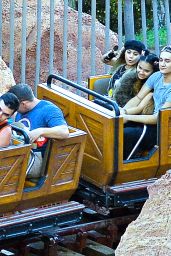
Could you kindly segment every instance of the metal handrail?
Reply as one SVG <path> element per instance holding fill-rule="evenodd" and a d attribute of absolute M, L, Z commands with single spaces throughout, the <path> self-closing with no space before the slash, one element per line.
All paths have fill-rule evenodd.
<path fill-rule="evenodd" d="M 118 116 L 120 115 L 120 111 L 117 103 L 116 102 L 109 99 L 104 96 L 101 95 L 91 90 L 79 85 L 78 84 L 67 79 L 58 75 L 52 74 L 50 74 L 47 79 L 47 86 L 51 88 L 51 85 L 52 79 L 55 79 L 64 83 L 86 93 L 95 97 L 105 102 L 106 102 L 112 106 L 115 112 L 115 115 Z"/>

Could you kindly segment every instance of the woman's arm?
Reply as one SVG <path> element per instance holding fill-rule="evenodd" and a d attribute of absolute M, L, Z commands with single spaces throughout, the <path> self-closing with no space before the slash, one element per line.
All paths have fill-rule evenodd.
<path fill-rule="evenodd" d="M 146 84 L 144 84 L 139 92 L 135 97 L 128 101 L 126 105 L 125 104 L 124 109 L 128 110 L 129 109 L 135 107 L 137 107 L 140 103 L 151 90 Z"/>
<path fill-rule="evenodd" d="M 138 122 L 146 124 L 156 124 L 157 122 L 158 113 L 151 115 L 141 115 L 131 114 L 131 109 L 128 110 L 128 115 L 123 115 L 124 121 L 125 123 L 129 121 Z M 141 101 L 140 110 L 143 106 L 144 108 L 145 101 L 152 96 L 152 93 L 149 93 L 143 101 Z M 166 102 L 162 107 L 162 109 L 169 108 L 171 108 L 171 102 Z M 133 113 L 133 110 L 132 111 Z"/>
<path fill-rule="evenodd" d="M 144 108 L 148 103 L 152 97 L 153 95 L 153 93 L 148 93 L 140 103 L 135 107 L 130 108 L 126 109 L 125 108 L 124 106 L 125 112 L 126 114 L 131 115 L 140 114 Z"/>
<path fill-rule="evenodd" d="M 162 109 L 169 108 L 171 108 L 171 102 L 167 102 L 163 105 Z"/>
<path fill-rule="evenodd" d="M 121 59 L 119 62 L 120 57 L 124 50 L 124 47 L 122 47 L 118 52 L 118 45 L 117 47 L 115 46 L 114 45 L 113 49 L 104 54 L 101 59 L 103 63 L 104 63 L 111 66 L 115 66 L 118 61 L 118 64 L 121 64 L 122 63 Z"/>
<path fill-rule="evenodd" d="M 108 64 L 106 65 L 114 66 L 117 60 L 117 58 L 114 53 L 113 51 L 108 51 L 110 52 L 105 53 L 102 57 L 101 59 L 103 63 Z"/>
<path fill-rule="evenodd" d="M 157 123 L 157 118 L 158 114 L 153 114 L 155 115 L 125 115 L 123 116 L 124 120 L 124 124 L 125 123 L 129 121 L 137 122 L 145 124 L 150 124 L 152 125 Z"/>

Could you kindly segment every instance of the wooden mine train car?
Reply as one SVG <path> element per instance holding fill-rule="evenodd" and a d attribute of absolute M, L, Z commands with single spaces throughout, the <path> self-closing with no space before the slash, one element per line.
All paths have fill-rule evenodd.
<path fill-rule="evenodd" d="M 93 96 L 102 99 L 104 98 L 95 92 L 80 86 L 59 76 L 50 75 L 46 84 L 42 84 L 38 86 L 38 98 L 49 100 L 58 105 L 63 111 L 65 117 L 69 125 L 71 125 L 69 138 L 64 140 L 50 139 L 43 165 L 44 167 L 44 174 L 37 184 L 28 185 L 26 177 L 26 172 L 31 146 L 28 142 L 25 144 L 21 144 L 16 141 L 8 148 L 0 148 L 0 155 L 1 170 L 0 179 L 0 214 L 13 212 L 12 215 L 1 216 L 0 221 L 0 249 L 3 248 L 3 241 L 12 238 L 35 233 L 35 232 L 65 225 L 76 223 L 80 220 L 81 213 L 84 208 L 82 204 L 67 200 L 77 191 L 76 195 L 84 202 L 90 202 L 94 209 L 105 208 L 104 214 L 109 213 L 111 209 L 140 202 L 144 202 L 147 197 L 147 186 L 153 182 L 170 168 L 171 162 L 171 154 L 170 150 L 171 138 L 170 134 L 171 120 L 171 111 L 167 109 L 160 111 L 158 122 L 158 142 L 151 150 L 141 157 L 135 159 L 123 160 L 123 119 L 120 115 L 116 105 L 112 103 L 115 111 L 111 111 L 91 101 Z M 84 98 L 58 86 L 51 84 L 52 78 L 54 78 L 83 91 L 89 94 L 89 99 Z M 94 84 L 95 78 L 93 78 L 93 85 L 91 82 L 89 87 L 95 88 Z M 81 178 L 79 183 L 80 173 L 81 171 Z"/>
<path fill-rule="evenodd" d="M 71 196 L 77 188 L 79 179 L 85 143 L 85 139 L 86 133 L 77 129 L 70 127 L 70 133 L 68 138 L 63 140 L 53 139 L 49 140 L 45 155 L 43 162 L 44 173 L 37 183 L 28 186 L 26 175 L 26 173 L 31 146 L 28 142 L 24 144 L 19 140 L 14 138 L 12 145 L 6 148 L 0 148 L 0 217 L 0 241 L 13 237 L 24 235 L 41 230 L 47 227 L 54 227 L 59 224 L 80 221 L 80 215 L 84 207 L 84 206 L 76 202 L 68 202 Z M 13 129 L 19 131 L 23 135 L 24 131 L 14 126 Z"/>
<path fill-rule="evenodd" d="M 50 75 L 46 84 L 38 85 L 38 98 L 50 100 L 62 109 L 67 120 L 68 124 L 85 131 L 88 135 L 87 137 L 81 172 L 81 178 L 79 191 L 79 195 L 82 195 L 84 199 L 92 201 L 93 200 L 95 204 L 104 205 L 107 207 L 126 205 L 143 201 L 147 196 L 146 188 L 165 172 L 171 165 L 171 135 L 171 111 L 168 109 L 160 111 L 158 122 L 158 143 L 148 152 L 143 156 L 135 159 L 123 160 L 123 118 L 119 114 L 115 105 L 116 111 L 111 111 L 103 107 L 98 105 L 91 101 L 62 88 L 62 87 L 51 84 L 52 79 L 56 79 L 68 85 L 72 86 L 103 100 L 103 96 L 99 96 L 98 94 L 87 89 L 57 75 Z"/>

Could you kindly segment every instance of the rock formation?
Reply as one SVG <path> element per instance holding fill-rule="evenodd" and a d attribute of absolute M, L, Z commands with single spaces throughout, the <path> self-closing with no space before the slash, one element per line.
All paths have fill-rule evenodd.
<path fill-rule="evenodd" d="M 27 9 L 27 28 L 26 33 L 27 37 L 26 48 L 26 52 L 27 56 L 26 61 L 26 81 L 30 84 L 34 85 L 35 77 L 36 50 L 37 42 L 37 19 L 36 15 L 37 9 L 37 1 L 31 0 L 27 2 L 29 6 Z M 78 24 L 78 12 L 68 7 L 68 33 L 67 56 L 68 57 L 67 64 L 67 74 L 69 79 L 76 81 L 77 79 L 77 64 Z M 50 19 L 50 1 L 42 0 L 42 13 L 41 36 L 41 45 L 40 68 L 40 82 L 45 82 L 47 78 L 49 69 L 49 53 Z M 62 0 L 55 0 L 54 25 L 54 73 L 62 74 L 63 70 L 62 66 L 63 50 L 63 28 L 64 8 L 64 4 Z M 82 80 L 86 80 L 90 74 L 91 48 L 90 41 L 91 43 L 91 16 L 87 14 L 83 14 L 82 17 Z M 21 55 L 22 45 L 21 41 L 22 21 L 22 0 L 17 0 L 15 3 L 15 20 L 14 24 L 15 30 L 15 51 L 14 74 L 16 82 L 20 81 L 21 73 Z M 9 41 L 10 29 L 10 0 L 4 0 L 2 5 L 3 9 L 3 22 L 2 26 L 3 30 L 2 32 L 3 36 L 3 57 L 6 63 L 9 63 Z M 105 49 L 105 27 L 96 20 L 96 70 L 98 75 L 104 73 L 104 66 L 101 61 L 101 57 Z M 117 38 L 115 33 L 111 32 L 110 31 L 111 47 L 117 43 Z"/>
<path fill-rule="evenodd" d="M 1 57 L 0 58 L 0 94 L 5 92 L 8 91 L 9 88 L 15 84 L 15 83 L 12 72 L 11 71 L 7 66 L 5 62 L 3 61 Z"/>
<path fill-rule="evenodd" d="M 115 256 L 171 256 L 171 171 L 168 171 L 164 176 L 148 188 L 149 198 L 146 202 L 138 218 L 133 222 L 129 225 L 125 233 L 122 237 L 120 243 L 117 248 L 115 252 Z"/>

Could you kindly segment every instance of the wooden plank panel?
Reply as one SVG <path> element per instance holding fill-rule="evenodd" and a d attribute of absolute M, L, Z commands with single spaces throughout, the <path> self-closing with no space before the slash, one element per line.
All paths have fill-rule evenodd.
<path fill-rule="evenodd" d="M 3 169 L 3 167 L 0 171 L 0 181 L 2 181 L 2 180 L 7 174 L 10 170 L 11 170 L 12 166 L 9 166 L 7 169 L 7 167 Z M 15 173 L 14 175 L 13 173 L 13 176 L 18 175 L 20 172 L 20 168 L 22 167 L 21 163 L 19 166 L 18 164 L 18 168 Z"/>
<path fill-rule="evenodd" d="M 22 146 L 18 145 L 20 146 L 10 147 L 5 149 L 3 153 L 0 149 L 0 160 L 1 164 L 0 171 L 0 205 L 3 205 L 5 203 L 7 207 L 3 208 L 4 207 L 0 207 L 0 212 L 4 212 L 8 211 L 11 207 L 16 207 L 16 203 L 20 201 L 22 195 L 25 178 L 28 159 L 31 145 L 24 145 Z"/>
<path fill-rule="evenodd" d="M 16 194 L 18 192 L 18 188 L 17 183 L 14 184 L 6 185 L 3 187 L 3 191 L 0 191 L 0 197 L 1 197 L 5 195 L 11 196 L 9 195 L 14 194 L 12 195 Z"/>
<path fill-rule="evenodd" d="M 78 114 L 80 115 L 76 115 L 76 119 L 77 125 L 78 128 L 83 130 L 87 132 L 87 137 L 85 153 L 86 153 L 93 156 L 93 157 L 102 159 L 103 149 L 103 124 L 100 122 L 84 114 Z"/>
<path fill-rule="evenodd" d="M 18 181 L 19 173 L 20 172 L 16 173 L 14 174 L 16 175 L 11 175 L 13 176 L 9 179 L 8 184 L 8 185 L 16 183 Z M 0 184 L 3 178 L 2 176 L 0 179 Z"/>
<path fill-rule="evenodd" d="M 56 92 L 44 86 L 40 85 L 38 88 L 38 95 L 42 98 L 47 97 L 53 101 L 55 99 L 57 104 L 61 102 L 65 105 L 69 106 L 69 113 L 68 122 L 69 124 L 85 131 L 88 133 L 85 150 L 82 169 L 82 175 L 87 179 L 93 180 L 96 185 L 103 185 L 107 184 L 110 178 L 113 171 L 113 155 L 110 153 L 113 152 L 113 147 L 114 141 L 113 137 L 114 125 L 113 118 L 114 120 L 114 113 L 85 99 L 74 94 L 63 89 L 59 87 L 56 87 Z M 106 146 L 106 136 L 109 136 L 107 141 L 111 143 Z M 109 138 L 111 136 L 110 140 Z"/>
<path fill-rule="evenodd" d="M 75 145 L 70 153 L 66 158 L 62 164 L 61 162 L 59 169 L 56 169 L 54 165 L 54 169 L 56 173 L 53 177 L 53 184 L 59 184 L 62 180 L 62 183 L 65 179 L 65 177 L 67 181 L 72 180 L 73 180 L 74 176 L 75 169 L 77 156 L 78 156 L 79 145 Z M 72 160 L 76 159 L 75 160 L 75 161 Z"/>

